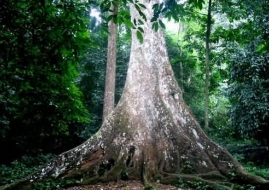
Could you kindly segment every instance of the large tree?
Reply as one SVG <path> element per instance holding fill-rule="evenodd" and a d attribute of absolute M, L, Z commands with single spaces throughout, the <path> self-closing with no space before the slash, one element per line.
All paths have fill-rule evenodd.
<path fill-rule="evenodd" d="M 129 179 L 142 180 L 146 185 L 155 180 L 164 183 L 176 184 L 179 179 L 186 180 L 201 180 L 214 185 L 229 189 L 231 176 L 238 181 L 247 183 L 268 185 L 268 182 L 261 178 L 249 174 L 242 167 L 229 153 L 210 140 L 202 130 L 182 98 L 180 89 L 176 81 L 168 59 L 163 32 L 152 30 L 152 24 L 150 20 L 153 14 L 152 6 L 158 0 L 140 0 L 147 7 L 142 11 L 148 19 L 142 25 L 144 33 L 144 43 L 137 39 L 136 29 L 132 31 L 132 45 L 129 65 L 125 87 L 121 98 L 117 106 L 107 118 L 98 132 L 84 143 L 77 147 L 61 154 L 44 167 L 41 171 L 9 186 L 15 189 L 22 188 L 31 188 L 29 181 L 41 180 L 50 176 L 57 177 L 81 179 L 84 184 L 113 181 L 123 176 Z M 131 11 L 132 19 L 140 19 L 140 15 L 134 5 L 131 5 Z"/>

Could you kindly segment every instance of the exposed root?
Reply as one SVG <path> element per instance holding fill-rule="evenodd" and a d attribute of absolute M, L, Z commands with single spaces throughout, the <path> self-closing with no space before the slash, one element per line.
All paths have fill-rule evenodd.
<path fill-rule="evenodd" d="M 145 160 L 145 154 L 146 153 L 142 152 L 142 156 L 144 161 L 142 163 L 142 171 L 141 169 L 142 182 L 145 188 L 143 189 L 147 190 L 150 190 L 155 189 L 154 185 L 148 181 L 147 168 L 147 160 Z"/>
<path fill-rule="evenodd" d="M 61 174 L 59 177 L 64 178 L 83 178 L 82 184 L 92 184 L 109 182 L 121 179 L 125 176 L 127 180 L 142 180 L 145 189 L 155 189 L 154 183 L 158 182 L 159 183 L 169 185 L 176 185 L 181 182 L 185 183 L 191 181 L 198 182 L 202 182 L 216 188 L 220 188 L 228 190 L 232 190 L 235 182 L 242 182 L 254 185 L 263 185 L 263 187 L 268 187 L 269 183 L 260 177 L 254 176 L 246 172 L 240 165 L 234 170 L 238 177 L 232 180 L 226 175 L 220 173 L 219 170 L 212 171 L 205 173 L 190 174 L 174 173 L 169 173 L 164 171 L 164 159 L 158 164 L 159 166 L 157 171 L 149 167 L 150 166 L 147 152 L 144 150 L 140 156 L 141 162 L 137 162 L 134 158 L 136 151 L 136 146 L 129 146 L 129 149 L 124 156 L 119 152 L 114 154 L 114 157 L 106 155 L 106 151 L 101 147 L 95 149 L 88 153 L 83 158 L 80 165 Z M 9 189 L 31 189 L 31 183 L 29 183 L 30 176 L 12 184 L 0 187 L 0 190 Z M 55 164 L 64 155 L 59 155 L 54 162 Z M 70 154 L 69 151 L 63 154 Z"/>
<path fill-rule="evenodd" d="M 165 184 L 179 184 L 179 182 L 187 182 L 191 181 L 196 182 L 201 182 L 205 183 L 214 187 L 220 187 L 224 189 L 231 190 L 232 190 L 233 184 L 228 182 L 223 181 L 213 180 L 205 179 L 201 177 L 198 176 L 200 175 L 190 174 L 164 174 L 165 178 L 164 176 L 163 179 L 160 180 L 160 183 Z"/>
<path fill-rule="evenodd" d="M 41 181 L 48 177 L 55 178 L 74 179 L 80 179 L 83 185 L 109 182 L 121 179 L 142 181 L 146 189 L 154 189 L 154 183 L 157 182 L 164 184 L 177 185 L 181 181 L 185 182 L 190 181 L 202 182 L 212 186 L 229 190 L 233 189 L 233 183 L 243 183 L 247 184 L 269 186 L 268 181 L 256 176 L 249 174 L 229 153 L 212 142 L 207 137 L 191 119 L 182 127 L 180 123 L 173 122 L 170 117 L 162 116 L 163 120 L 156 124 L 156 126 L 149 125 L 145 126 L 139 115 L 135 116 L 127 111 L 132 109 L 128 107 L 124 104 L 120 105 L 103 125 L 99 132 L 90 139 L 81 145 L 69 151 L 62 153 L 49 163 L 40 171 L 24 179 L 17 181 L 10 185 L 0 187 L 0 190 L 9 189 L 31 189 L 31 183 L 34 181 Z M 190 172 L 183 170 L 187 168 L 191 170 Z M 236 178 L 230 179 L 235 176 Z M 234 172 L 232 176 L 230 174 Z"/>
<path fill-rule="evenodd" d="M 7 185 L 0 186 L 0 190 L 6 190 L 13 189 L 15 190 L 19 188 L 17 188 L 18 184 L 20 186 L 24 184 L 25 184 L 25 188 L 29 187 L 28 188 L 29 190 L 31 185 L 29 184 L 29 180 L 30 176 L 27 177 L 23 178 L 24 179 L 17 180 L 14 182 L 10 184 L 5 184 Z"/>

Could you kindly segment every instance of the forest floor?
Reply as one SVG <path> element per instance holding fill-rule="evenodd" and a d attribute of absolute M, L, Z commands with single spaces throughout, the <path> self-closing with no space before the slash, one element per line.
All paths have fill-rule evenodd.
<path fill-rule="evenodd" d="M 71 187 L 65 190 L 144 190 L 144 186 L 143 186 L 142 182 L 138 181 L 133 181 L 129 180 L 131 181 L 120 181 L 107 183 L 101 184 L 91 185 L 79 186 Z M 157 184 L 153 184 L 156 189 L 159 190 L 183 190 L 183 189 L 169 185 Z"/>

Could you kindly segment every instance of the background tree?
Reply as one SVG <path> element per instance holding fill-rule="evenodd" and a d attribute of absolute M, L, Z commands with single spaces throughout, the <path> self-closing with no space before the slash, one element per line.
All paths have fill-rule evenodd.
<path fill-rule="evenodd" d="M 206 47 L 206 53 L 205 65 L 206 69 L 205 76 L 206 74 L 205 81 L 205 121 L 204 128 L 207 129 L 208 129 L 209 125 L 209 109 L 210 99 L 209 95 L 210 77 L 210 42 L 211 24 L 211 13 L 212 1 L 210 0 L 208 2 L 208 8 L 206 26 L 206 37 L 205 41 Z"/>
<path fill-rule="evenodd" d="M 106 69 L 106 73 L 104 101 L 103 114 L 103 122 L 105 119 L 114 108 L 115 104 L 115 90 L 116 70 L 116 65 L 117 45 L 117 40 L 118 32 L 117 18 L 118 6 L 118 2 L 111 2 L 109 19 L 111 19 L 108 24 L 108 29 L 109 33 L 108 40 L 107 63 Z"/>
<path fill-rule="evenodd" d="M 123 88 L 125 81 L 127 69 L 127 65 L 129 60 L 130 46 L 130 29 L 123 25 L 118 25 L 118 23 L 122 24 L 122 20 L 126 15 L 123 14 L 127 11 L 122 7 L 125 5 L 121 5 L 121 9 L 124 9 L 124 13 L 120 12 L 116 15 L 111 16 L 105 19 L 106 12 L 105 6 L 110 7 L 111 3 L 106 4 L 103 8 L 104 13 L 99 12 L 105 17 L 99 20 L 96 24 L 96 19 L 93 15 L 91 18 L 91 24 L 90 28 L 92 41 L 95 43 L 94 47 L 89 47 L 85 52 L 81 59 L 80 76 L 80 83 L 79 85 L 85 97 L 85 102 L 90 114 L 91 121 L 87 125 L 80 135 L 84 138 L 87 139 L 95 133 L 101 127 L 104 104 L 104 95 L 106 72 L 106 62 L 108 61 L 106 52 L 108 52 L 108 35 L 107 20 L 114 22 L 118 22 L 114 24 L 116 24 L 119 29 L 117 33 L 117 44 L 117 48 L 114 48 L 117 58 L 115 66 L 116 66 L 115 79 L 116 84 L 115 87 L 115 105 L 119 101 Z M 96 8 L 98 11 L 99 9 L 97 6 Z"/>
<path fill-rule="evenodd" d="M 107 58 L 106 54 L 107 50 L 107 33 L 103 33 L 102 25 L 98 25 L 92 32 L 91 36 L 93 41 L 98 42 L 95 48 L 88 48 L 82 59 L 81 66 L 80 76 L 81 80 L 79 85 L 82 91 L 85 95 L 86 105 L 90 113 L 91 121 L 87 125 L 83 131 L 81 135 L 86 139 L 93 135 L 101 127 L 102 123 L 102 116 L 103 108 L 105 76 L 106 65 L 105 65 Z M 116 77 L 115 100 L 116 104 L 119 100 L 124 86 L 129 58 L 130 46 L 130 36 L 126 30 L 125 26 L 119 26 L 117 49 Z"/>

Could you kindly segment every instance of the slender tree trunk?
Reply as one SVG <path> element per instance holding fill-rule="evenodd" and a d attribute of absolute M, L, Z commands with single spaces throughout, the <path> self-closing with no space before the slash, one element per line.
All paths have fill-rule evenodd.
<path fill-rule="evenodd" d="M 182 61 L 180 61 L 179 65 L 180 63 L 180 84 L 181 82 L 180 87 L 182 92 L 182 96 L 183 98 L 184 90 L 184 69 Z M 182 52 L 181 51 L 180 56 L 182 56 Z"/>
<path fill-rule="evenodd" d="M 109 32 L 108 43 L 107 60 L 106 73 L 104 98 L 103 115 L 103 123 L 106 118 L 112 111 L 114 109 L 115 103 L 115 85 L 116 69 L 116 65 L 117 45 L 117 25 L 112 19 L 109 23 Z M 111 14 L 116 15 L 118 7 L 113 6 L 112 9 L 113 13 Z"/>
<path fill-rule="evenodd" d="M 180 90 L 173 73 L 168 57 L 163 32 L 160 30 L 156 32 L 152 29 L 150 19 L 153 15 L 152 6 L 158 0 L 140 0 L 148 8 L 143 11 L 149 20 L 142 26 L 144 30 L 144 44 L 140 43 L 136 36 L 136 30 L 132 31 L 132 42 L 130 59 L 126 83 L 122 96 L 117 106 L 107 118 L 98 132 L 84 143 L 73 149 L 61 154 L 49 163 L 40 171 L 24 179 L 0 188 L 1 189 L 23 189 L 31 189 L 31 181 L 35 181 L 50 177 L 59 178 L 74 178 L 80 180 L 84 184 L 113 181 L 123 177 L 132 180 L 142 180 L 146 186 L 155 181 L 166 184 L 177 184 L 179 179 L 189 181 L 202 181 L 209 184 L 226 189 L 232 189 L 231 176 L 239 182 L 268 185 L 266 180 L 249 174 L 242 167 L 229 153 L 211 141 L 202 130 L 182 98 Z M 141 18 L 132 4 L 131 9 L 132 19 Z M 223 183 L 224 179 L 228 182 Z"/>
<path fill-rule="evenodd" d="M 207 23 L 206 40 L 206 60 L 205 58 L 206 70 L 205 87 L 205 116 L 204 120 L 205 120 L 204 128 L 207 129 L 209 126 L 209 111 L 210 99 L 209 95 L 210 79 L 210 42 L 211 24 L 211 10 L 212 2 L 213 1 L 209 0 L 208 5 Z"/>
<path fill-rule="evenodd" d="M 179 84 L 182 92 L 182 96 L 183 98 L 184 88 L 184 69 L 183 64 L 181 59 L 179 63 L 180 67 L 180 84 Z M 177 40 L 179 44 L 179 37 L 180 33 L 181 33 L 185 30 L 184 27 L 183 23 L 179 22 L 178 36 L 178 40 Z M 182 57 L 183 53 L 180 46 L 177 47 L 179 47 L 180 55 L 178 56 Z"/>

